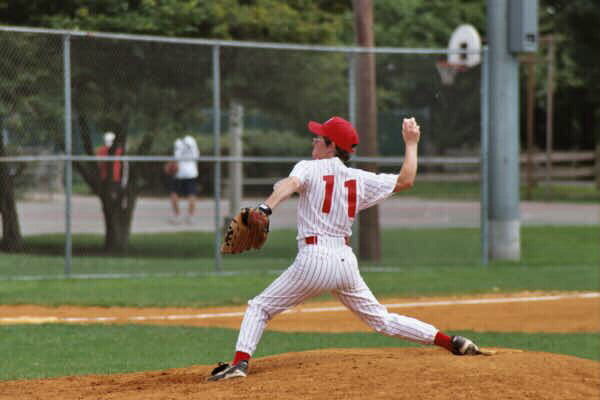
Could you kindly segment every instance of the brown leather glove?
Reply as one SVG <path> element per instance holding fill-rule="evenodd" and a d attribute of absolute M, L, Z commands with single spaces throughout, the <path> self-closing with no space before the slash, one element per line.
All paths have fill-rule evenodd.
<path fill-rule="evenodd" d="M 269 231 L 269 216 L 264 211 L 258 208 L 242 208 L 240 212 L 229 223 L 225 237 L 220 249 L 222 254 L 237 254 L 252 249 L 260 249 L 267 240 Z"/>

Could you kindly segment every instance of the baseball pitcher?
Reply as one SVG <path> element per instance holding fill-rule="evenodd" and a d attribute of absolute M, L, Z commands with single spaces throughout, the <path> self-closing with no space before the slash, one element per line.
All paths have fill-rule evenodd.
<path fill-rule="evenodd" d="M 332 117 L 324 123 L 309 122 L 308 128 L 314 135 L 311 160 L 301 161 L 294 166 L 289 176 L 276 184 L 272 193 L 262 204 L 252 209 L 246 208 L 232 221 L 221 249 L 223 253 L 236 253 L 261 247 L 267 237 L 269 216 L 280 203 L 295 193 L 299 194 L 297 215 L 298 231 L 298 253 L 291 266 L 255 298 L 249 301 L 237 340 L 235 355 L 231 363 L 219 363 L 208 379 L 212 381 L 247 376 L 250 359 L 258 344 L 268 321 L 280 313 L 324 292 L 330 292 L 376 332 L 423 344 L 438 345 L 457 355 L 476 355 L 484 353 L 470 340 L 460 336 L 448 336 L 431 325 L 416 319 L 392 313 L 379 303 L 360 274 L 355 254 L 349 245 L 352 225 L 357 214 L 396 193 L 412 187 L 417 173 L 417 158 L 420 129 L 414 118 L 403 119 L 402 136 L 405 143 L 405 159 L 398 174 L 378 174 L 350 167 L 345 165 L 360 140 L 352 124 L 340 117 Z"/>

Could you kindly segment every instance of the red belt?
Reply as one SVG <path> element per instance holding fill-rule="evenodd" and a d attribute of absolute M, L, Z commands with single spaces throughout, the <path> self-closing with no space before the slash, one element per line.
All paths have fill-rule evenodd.
<path fill-rule="evenodd" d="M 316 245 L 318 242 L 318 237 L 316 236 L 309 236 L 304 238 L 305 244 L 310 245 Z M 350 246 L 350 237 L 344 237 L 345 243 L 348 246 Z"/>

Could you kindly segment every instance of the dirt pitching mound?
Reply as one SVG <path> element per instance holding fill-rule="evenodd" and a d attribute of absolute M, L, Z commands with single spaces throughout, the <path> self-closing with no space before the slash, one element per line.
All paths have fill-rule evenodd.
<path fill-rule="evenodd" d="M 570 400 L 600 398 L 600 363 L 569 356 L 546 353 L 501 349 L 493 356 L 457 357 L 437 348 L 393 348 L 389 349 L 328 349 L 286 354 L 256 359 L 251 362 L 251 372 L 248 377 L 216 382 L 205 382 L 213 366 L 204 366 L 118 375 L 68 377 L 44 380 L 12 381 L 0 383 L 0 399 L 205 399 L 366 399 L 486 399 L 511 399 Z"/>

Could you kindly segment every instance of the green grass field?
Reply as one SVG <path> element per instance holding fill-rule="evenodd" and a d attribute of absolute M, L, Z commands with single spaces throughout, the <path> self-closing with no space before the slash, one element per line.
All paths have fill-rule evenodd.
<path fill-rule="evenodd" d="M 130 279 L 119 279 L 16 281 L 0 281 L 0 304 L 37 304 L 55 306 L 63 304 L 93 306 L 129 306 L 140 307 L 191 306 L 196 307 L 243 304 L 275 279 L 276 274 L 264 273 L 251 273 L 228 276 L 209 275 L 194 277 L 177 277 Z M 402 296 L 424 296 L 485 293 L 498 291 L 507 292 L 530 290 L 598 290 L 600 279 L 599 267 L 590 265 L 564 267 L 558 266 L 495 266 L 486 268 L 480 267 L 452 267 L 408 268 L 393 272 L 364 272 L 363 276 L 373 291 L 380 297 Z"/>
<path fill-rule="evenodd" d="M 520 198 L 524 200 L 535 201 L 560 202 L 597 203 L 600 201 L 600 193 L 596 187 L 592 184 L 579 184 L 556 183 L 548 185 L 540 184 L 534 186 L 531 192 L 531 198 L 527 199 L 527 187 L 521 184 L 520 191 Z M 409 195 L 427 199 L 477 200 L 480 198 L 480 186 L 478 182 L 425 182 L 419 181 L 411 190 Z"/>
<path fill-rule="evenodd" d="M 73 256 L 72 274 L 99 274 L 146 273 L 165 274 L 214 272 L 214 237 L 211 233 L 193 232 L 182 232 L 165 234 L 133 234 L 126 254 L 108 257 L 102 250 L 103 238 L 99 235 L 74 235 L 73 240 Z M 481 266 L 480 233 L 476 228 L 434 228 L 428 229 L 393 229 L 382 232 L 382 260 L 378 263 L 363 263 L 362 267 L 408 268 L 416 267 Z M 600 226 L 575 226 L 571 227 L 541 226 L 540 227 L 522 227 L 522 260 L 517 263 L 494 263 L 490 265 L 551 266 L 600 265 Z M 40 235 L 25 238 L 25 254 L 5 254 L 0 260 L 0 277 L 47 275 L 62 276 L 64 269 L 64 235 Z M 222 270 L 252 272 L 286 269 L 296 254 L 295 230 L 278 230 L 270 235 L 268 242 L 262 250 L 246 253 L 240 256 L 224 256 L 222 260 Z"/>
<path fill-rule="evenodd" d="M 78 273 L 127 272 L 181 273 L 175 276 L 134 279 L 86 279 L 0 280 L 0 304 L 135 306 L 197 306 L 242 304 L 258 293 L 276 277 L 270 270 L 281 270 L 287 266 L 295 252 L 292 231 L 283 231 L 272 235 L 264 251 L 224 259 L 224 271 L 243 271 L 236 274 L 213 274 L 212 237 L 208 234 L 139 235 L 134 237 L 128 254 L 116 257 L 106 257 L 101 254 L 101 238 L 92 236 L 76 236 L 74 245 L 78 254 L 74 263 Z M 424 296 L 541 290 L 600 291 L 600 229 L 593 227 L 524 227 L 522 231 L 522 260 L 518 262 L 496 262 L 484 267 L 479 262 L 478 229 L 428 230 L 391 230 L 383 233 L 383 263 L 366 264 L 363 275 L 378 298 L 397 296 Z M 0 380 L 25 379 L 91 373 L 99 374 L 181 367 L 197 364 L 209 364 L 230 358 L 237 332 L 232 329 L 119 325 L 115 326 L 95 325 L 85 326 L 48 324 L 36 326 L 0 326 L 0 354 L 4 355 L 0 368 Z M 544 334 L 463 332 L 483 345 L 555 352 L 600 361 L 599 334 Z M 389 347 L 408 346 L 407 342 L 367 333 L 340 334 L 288 333 L 266 332 L 256 357 L 284 352 L 333 347 Z M 27 275 L 62 273 L 62 238 L 58 236 L 41 236 L 26 239 L 32 254 L 3 255 L 0 261 L 0 274 L 6 278 Z M 383 272 L 374 272 L 373 267 L 394 268 Z M 185 277 L 186 271 L 203 274 Z M 188 250 L 177 252 L 176 245 Z"/>

